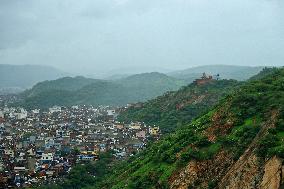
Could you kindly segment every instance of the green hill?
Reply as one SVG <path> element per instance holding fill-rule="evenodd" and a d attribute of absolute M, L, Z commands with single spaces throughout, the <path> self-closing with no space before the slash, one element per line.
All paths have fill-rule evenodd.
<path fill-rule="evenodd" d="M 64 182 L 48 187 L 62 189 L 68 188 L 103 189 L 137 189 L 154 188 L 158 189 L 177 188 L 283 188 L 283 180 L 284 136 L 284 68 L 280 69 L 265 70 L 252 80 L 248 81 L 234 89 L 227 97 L 222 99 L 216 106 L 194 120 L 179 127 L 176 131 L 166 135 L 159 141 L 149 144 L 147 148 L 128 160 L 115 164 L 110 163 L 110 156 L 103 155 L 100 160 L 93 165 L 81 165 L 74 168 Z M 92 171 L 96 172 L 96 178 L 87 174 Z"/>
<path fill-rule="evenodd" d="M 62 106 L 78 104 L 107 105 L 126 105 L 127 103 L 131 103 L 148 100 L 162 94 L 167 91 L 176 90 L 185 84 L 181 81 L 159 73 L 148 73 L 146 74 L 141 74 L 135 75 L 116 81 L 109 81 L 93 79 L 81 77 L 66 77 L 50 81 L 46 81 L 36 84 L 33 88 L 22 93 L 23 100 L 20 104 L 26 107 L 33 108 L 38 107 L 43 108 L 55 105 L 62 105 Z"/>
<path fill-rule="evenodd" d="M 45 81 L 38 83 L 29 90 L 25 91 L 25 93 L 23 93 L 29 97 L 32 97 L 44 92 L 46 92 L 54 90 L 71 91 L 75 91 L 80 89 L 85 86 L 93 83 L 100 82 L 100 80 L 91 79 L 79 76 L 75 77 L 68 77 L 60 78 L 56 80 L 51 80 Z"/>
<path fill-rule="evenodd" d="M 148 73 L 136 74 L 123 79 L 118 80 L 114 83 L 117 83 L 121 85 L 125 88 L 126 88 L 127 95 L 129 99 L 129 102 L 133 102 L 144 101 L 148 100 L 163 94 L 164 92 L 169 91 L 174 91 L 179 89 L 180 87 L 185 85 L 185 82 L 181 80 L 173 78 L 161 73 L 155 72 L 150 72 L 152 73 Z"/>
<path fill-rule="evenodd" d="M 102 178 L 95 186 L 89 188 L 111 188 L 115 189 L 122 188 L 177 188 L 181 187 L 190 188 L 223 188 L 235 186 L 238 188 L 251 186 L 257 189 L 266 179 L 265 168 L 269 166 L 273 169 L 274 158 L 284 158 L 284 134 L 284 69 L 279 69 L 261 79 L 248 82 L 223 99 L 217 106 L 188 124 L 184 125 L 175 132 L 166 136 L 161 140 L 152 144 L 145 150 L 129 160 L 117 166 L 112 168 L 110 174 Z M 236 177 L 235 174 L 241 174 L 243 177 Z M 276 169 L 275 174 L 281 175 Z M 246 177 L 246 180 L 241 178 Z"/>
<path fill-rule="evenodd" d="M 217 104 L 218 101 L 227 94 L 231 92 L 231 89 L 235 87 L 241 83 L 234 80 L 215 80 L 211 82 L 204 85 L 191 84 L 185 87 L 182 87 L 179 91 L 170 92 L 142 104 L 142 107 L 136 107 L 134 106 L 129 108 L 125 111 L 120 114 L 119 119 L 121 121 L 127 122 L 136 121 L 142 121 L 148 124 L 153 125 L 159 126 L 164 132 L 168 132 L 173 130 L 177 127 L 184 124 L 189 123 L 192 119 L 201 114 L 205 112 L 210 108 Z"/>

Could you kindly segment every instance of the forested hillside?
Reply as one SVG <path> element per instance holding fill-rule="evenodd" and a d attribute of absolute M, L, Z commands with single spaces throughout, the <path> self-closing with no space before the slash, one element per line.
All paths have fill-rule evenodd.
<path fill-rule="evenodd" d="M 211 108 L 223 97 L 227 94 L 230 93 L 233 88 L 241 84 L 241 83 L 234 80 L 214 80 L 210 82 L 203 85 L 190 84 L 190 85 L 183 87 L 180 90 L 172 92 L 169 92 L 159 97 L 142 104 L 142 107 L 136 107 L 134 106 L 127 109 L 127 111 L 122 112 L 119 117 L 119 121 L 127 122 L 136 121 L 142 121 L 148 124 L 153 125 L 159 126 L 164 132 L 168 132 L 173 130 L 177 127 L 191 122 L 190 121 L 194 118 L 199 115 L 206 112 L 207 110 Z"/>
<path fill-rule="evenodd" d="M 223 99 L 216 107 L 188 124 L 183 125 L 183 127 L 159 141 L 151 145 L 141 153 L 127 161 L 113 168 L 110 174 L 104 177 L 91 188 L 111 188 L 115 189 L 122 188 L 218 188 L 250 188 L 266 188 L 277 183 L 280 189 L 282 172 L 272 166 L 282 166 L 282 160 L 279 158 L 284 158 L 284 73 L 284 69 L 279 69 L 261 79 L 248 82 Z M 270 174 L 267 170 L 273 171 Z"/>
<path fill-rule="evenodd" d="M 143 102 L 146 100 L 148 100 L 163 94 L 164 92 L 169 91 L 174 91 L 178 90 L 182 86 L 186 85 L 184 81 L 170 77 L 164 74 L 156 72 L 151 72 L 153 73 L 145 73 L 132 75 L 128 77 L 114 81 L 114 82 L 123 86 L 124 87 L 130 102 L 136 102 L 138 101 Z"/>
<path fill-rule="evenodd" d="M 163 189 L 170 188 L 174 189 L 179 188 L 269 188 L 280 189 L 283 185 L 284 132 L 284 68 L 265 70 L 253 79 L 235 87 L 232 91 L 215 106 L 189 123 L 185 123 L 171 133 L 167 134 L 159 141 L 149 144 L 147 148 L 138 154 L 123 162 L 113 163 L 110 156 L 103 155 L 101 159 L 93 165 L 89 164 L 75 167 L 64 181 L 55 185 L 43 187 L 63 189 L 67 188 L 104 189 L 120 189 L 124 188 L 133 189 L 158 188 Z M 89 176 L 88 172 L 94 172 L 96 177 Z"/>
<path fill-rule="evenodd" d="M 172 78 L 164 74 L 153 72 L 155 73 L 148 73 L 135 75 L 116 81 L 110 81 L 86 78 L 84 77 L 66 77 L 50 81 L 46 81 L 36 84 L 33 88 L 22 93 L 23 101 L 19 104 L 29 108 L 44 108 L 56 105 L 60 105 L 65 106 L 77 104 L 106 105 L 125 105 L 128 103 L 133 103 L 141 101 L 145 101 L 160 95 L 167 91 L 171 91 L 176 90 L 183 86 L 184 82 L 180 80 Z"/>

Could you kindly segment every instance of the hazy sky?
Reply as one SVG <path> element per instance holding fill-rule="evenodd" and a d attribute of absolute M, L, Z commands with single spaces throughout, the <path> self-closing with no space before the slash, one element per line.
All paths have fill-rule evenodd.
<path fill-rule="evenodd" d="M 273 65 L 277 66 L 284 65 L 284 0 L 279 0 L 0 0 L 0 64 L 37 64 L 54 66 L 68 72 L 90 74 L 96 74 L 100 72 L 108 72 L 112 70 L 140 68 L 146 69 L 156 69 L 173 70 L 201 65 L 214 64 L 261 65 Z"/>

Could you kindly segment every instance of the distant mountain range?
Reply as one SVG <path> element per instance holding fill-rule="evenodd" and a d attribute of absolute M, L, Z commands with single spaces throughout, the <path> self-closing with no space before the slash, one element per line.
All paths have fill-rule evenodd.
<path fill-rule="evenodd" d="M 12 65 L 0 64 L 0 93 L 3 92 L 7 93 L 12 92 L 12 93 L 22 91 L 33 86 L 37 83 L 47 80 L 53 80 L 71 75 L 69 74 L 49 66 L 31 65 Z M 208 66 L 200 66 L 178 71 L 172 72 L 166 74 L 172 78 L 185 81 L 188 84 L 192 82 L 196 78 L 200 77 L 203 72 L 207 73 L 212 75 L 219 74 L 222 79 L 228 79 L 245 80 L 256 74 L 264 68 L 262 67 L 236 66 L 223 65 L 212 65 Z M 133 75 L 140 75 L 136 74 L 124 73 L 122 69 L 121 73 L 117 72 L 117 74 L 108 77 L 104 80 L 111 80 L 119 83 L 119 80 L 124 81 L 122 80 Z M 92 76 L 92 78 L 97 78 L 96 76 Z"/>
<path fill-rule="evenodd" d="M 38 81 L 42 81 L 32 87 L 21 94 L 23 98 L 21 105 L 28 107 L 46 107 L 54 105 L 92 104 L 93 105 L 125 105 L 129 103 L 143 102 L 156 97 L 168 91 L 173 91 L 177 90 L 181 87 L 189 84 L 195 79 L 200 77 L 203 72 L 213 75 L 220 74 L 221 79 L 227 79 L 246 80 L 264 68 L 260 67 L 230 66 L 223 65 L 207 66 L 202 66 L 165 74 L 156 72 L 137 74 L 113 78 L 110 80 L 106 80 L 87 78 L 81 76 L 73 77 L 61 77 L 64 73 L 51 67 L 35 66 L 18 66 L 2 65 L 1 73 L 4 72 L 0 77 L 3 78 L 0 83 L 0 88 L 9 88 L 19 92 L 14 87 L 21 89 L 30 87 Z"/>
<path fill-rule="evenodd" d="M 200 66 L 178 71 L 168 73 L 169 76 L 184 80 L 188 83 L 190 83 L 204 72 L 211 75 L 215 75 L 219 74 L 221 79 L 233 79 L 241 81 L 246 80 L 260 72 L 264 67 L 258 66 L 259 67 L 244 66 L 224 65 L 208 65 L 204 66 Z"/>
<path fill-rule="evenodd" d="M 35 65 L 12 65 L 0 64 L 0 89 L 5 91 L 7 92 L 12 90 L 13 91 L 19 91 L 28 88 L 32 87 L 32 86 L 41 81 L 58 79 L 58 78 L 66 76 L 67 74 L 63 72 L 52 67 Z"/>
<path fill-rule="evenodd" d="M 186 84 L 182 81 L 157 72 L 153 72 L 151 73 L 147 73 L 134 75 L 114 81 L 101 80 L 82 77 L 66 77 L 51 81 L 46 81 L 38 83 L 32 88 L 22 93 L 23 99 L 22 105 L 29 108 L 40 107 L 42 108 L 54 105 L 68 105 L 81 104 L 104 105 L 126 105 L 127 103 L 145 101 L 160 95 L 167 91 L 177 90 L 177 89 Z"/>

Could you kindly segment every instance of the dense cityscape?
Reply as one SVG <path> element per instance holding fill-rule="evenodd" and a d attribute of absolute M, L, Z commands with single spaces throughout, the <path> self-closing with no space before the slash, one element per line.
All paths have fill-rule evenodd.
<path fill-rule="evenodd" d="M 69 173 L 73 166 L 77 164 L 98 160 L 101 153 L 107 152 L 111 152 L 114 159 L 124 159 L 135 154 L 146 146 L 148 140 L 157 140 L 160 135 L 159 127 L 152 127 L 139 122 L 126 124 L 116 121 L 117 114 L 127 107 L 119 108 L 115 108 L 102 106 L 98 107 L 88 106 L 76 106 L 66 107 L 54 106 L 49 108 L 45 111 L 37 109 L 28 111 L 20 107 L 12 107 L 2 106 L 0 110 L 0 185 L 5 188 L 12 187 L 25 187 L 37 185 L 43 182 L 51 182 L 62 178 Z"/>
<path fill-rule="evenodd" d="M 284 189 L 284 21 L 284 0 L 203 0 L 80 0 L 0 0 L 0 189 Z"/>

